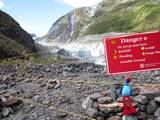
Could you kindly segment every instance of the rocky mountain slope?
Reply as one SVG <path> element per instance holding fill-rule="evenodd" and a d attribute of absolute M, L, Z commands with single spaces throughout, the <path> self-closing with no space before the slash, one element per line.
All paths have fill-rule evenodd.
<path fill-rule="evenodd" d="M 154 30 L 158 30 L 160 27 L 160 4 L 159 0 L 103 0 L 95 9 L 91 8 L 80 8 L 72 11 L 66 15 L 65 15 L 55 22 L 49 31 L 44 37 L 39 39 L 40 41 L 47 42 L 51 44 L 60 43 L 64 43 L 76 40 L 78 36 L 84 36 L 89 35 L 106 33 L 111 32 L 141 32 Z"/>
<path fill-rule="evenodd" d="M 82 30 L 82 28 L 88 24 L 89 24 L 89 22 L 92 15 L 93 17 L 93 11 L 94 11 L 93 9 L 88 7 L 83 7 L 85 8 L 79 8 L 72 11 L 58 19 L 52 26 L 47 34 L 42 38 L 39 39 L 46 41 L 51 42 L 54 40 L 54 44 L 55 42 L 59 43 L 62 43 L 69 42 L 77 38 L 79 34 Z"/>
<path fill-rule="evenodd" d="M 0 58 L 6 58 L 14 56 L 21 55 L 24 53 L 29 52 L 35 52 L 37 48 L 36 47 L 34 44 L 32 37 L 25 31 L 21 28 L 19 24 L 10 16 L 4 12 L 0 10 Z"/>

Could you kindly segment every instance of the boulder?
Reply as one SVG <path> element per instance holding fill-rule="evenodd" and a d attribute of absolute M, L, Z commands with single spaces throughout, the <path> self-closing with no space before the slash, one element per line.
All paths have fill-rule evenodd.
<path fill-rule="evenodd" d="M 155 111 L 154 115 L 156 118 L 160 118 L 160 108 L 159 108 Z"/>
<path fill-rule="evenodd" d="M 61 49 L 57 51 L 57 55 L 60 55 L 68 57 L 71 56 L 68 51 L 65 50 L 65 49 Z"/>
<path fill-rule="evenodd" d="M 154 99 L 156 103 L 160 103 L 160 95 L 159 97 L 155 97 L 155 99 Z"/>
<path fill-rule="evenodd" d="M 93 102 L 88 96 L 87 99 L 84 100 L 82 104 L 82 108 L 85 110 L 88 108 L 92 108 Z"/>
<path fill-rule="evenodd" d="M 118 97 L 120 98 L 117 98 L 117 102 L 123 102 L 123 98 L 122 97 Z"/>
<path fill-rule="evenodd" d="M 156 97 L 160 96 L 160 88 L 155 85 L 147 85 L 141 89 L 140 94 L 141 95 L 143 95 L 147 97 L 147 99 L 154 99 Z"/>
<path fill-rule="evenodd" d="M 2 115 L 3 117 L 7 117 L 10 113 L 10 109 L 12 108 L 4 107 L 2 109 Z"/>
<path fill-rule="evenodd" d="M 105 104 L 110 103 L 112 102 L 112 98 L 110 97 L 106 97 L 108 96 L 104 97 L 98 98 L 98 102 L 101 104 Z"/>
<path fill-rule="evenodd" d="M 136 116 L 138 120 L 146 120 L 146 116 L 147 117 L 145 113 L 141 112 L 138 112 Z"/>
<path fill-rule="evenodd" d="M 93 104 L 93 108 L 98 109 L 99 107 L 99 103 L 98 102 L 94 102 Z"/>
<path fill-rule="evenodd" d="M 1 106 L 6 107 L 11 107 L 15 105 L 20 104 L 22 101 L 19 99 L 13 96 L 8 96 L 10 97 L 7 97 L 5 101 L 1 103 Z"/>
<path fill-rule="evenodd" d="M 157 108 L 157 104 L 153 101 L 155 100 L 151 100 L 147 105 L 146 109 L 149 114 L 153 114 L 156 110 Z"/>
<path fill-rule="evenodd" d="M 140 112 L 141 111 L 145 111 L 145 105 L 139 105 Z"/>
<path fill-rule="evenodd" d="M 134 98 L 133 100 L 138 103 L 143 104 L 143 105 L 147 103 L 147 99 L 146 96 L 140 95 L 139 95 L 135 97 Z"/>
<path fill-rule="evenodd" d="M 114 112 L 121 112 L 122 111 L 123 103 L 114 102 L 116 103 L 104 104 L 99 104 L 99 109 L 103 112 L 107 113 Z"/>
<path fill-rule="evenodd" d="M 98 110 L 93 108 L 87 108 L 86 112 L 89 117 L 95 118 L 98 114 Z"/>
<path fill-rule="evenodd" d="M 139 95 L 139 94 L 141 90 L 142 89 L 135 87 L 137 88 L 133 88 L 132 96 L 133 94 L 133 96 L 138 95 Z"/>
<path fill-rule="evenodd" d="M 95 101 L 99 98 L 102 97 L 103 97 L 103 95 L 99 93 L 95 93 L 91 95 L 90 94 L 89 98 Z"/>

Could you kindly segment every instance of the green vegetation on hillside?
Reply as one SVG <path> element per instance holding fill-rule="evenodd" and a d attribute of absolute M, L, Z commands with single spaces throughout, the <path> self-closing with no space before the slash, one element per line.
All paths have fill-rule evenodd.
<path fill-rule="evenodd" d="M 25 48 L 23 47 L 19 44 L 13 40 L 5 36 L 0 33 L 0 57 L 1 59 L 4 58 L 16 56 L 23 55 L 21 54 L 25 53 Z"/>
<path fill-rule="evenodd" d="M 141 32 L 154 30 L 158 30 L 160 27 L 160 4 L 157 4 L 150 1 L 152 0 L 135 0 L 127 2 L 123 3 L 118 2 L 120 3 L 116 5 L 115 6 L 112 2 L 112 6 L 109 7 L 113 7 L 111 10 L 107 11 L 108 8 L 105 6 L 109 5 L 104 1 L 104 4 L 102 4 L 102 8 L 97 12 L 101 13 L 95 17 L 94 15 L 93 22 L 84 33 L 85 35 L 94 34 L 101 34 L 107 32 Z"/>
<path fill-rule="evenodd" d="M 7 58 L 9 57 L 23 55 L 23 54 L 28 52 L 29 53 L 36 52 L 37 49 L 32 38 L 30 34 L 29 34 L 21 28 L 19 24 L 10 16 L 4 12 L 0 10 L 0 59 Z"/>

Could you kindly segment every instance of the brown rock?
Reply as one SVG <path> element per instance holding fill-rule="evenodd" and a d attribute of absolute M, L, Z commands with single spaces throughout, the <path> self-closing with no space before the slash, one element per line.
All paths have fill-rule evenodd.
<path fill-rule="evenodd" d="M 106 104 L 99 104 L 99 109 L 102 111 L 106 113 L 115 112 L 121 112 L 122 111 L 123 103 L 114 102 L 116 103 Z"/>
<path fill-rule="evenodd" d="M 1 106 L 6 107 L 11 107 L 22 102 L 21 100 L 13 96 L 9 96 L 6 101 L 1 103 Z"/>

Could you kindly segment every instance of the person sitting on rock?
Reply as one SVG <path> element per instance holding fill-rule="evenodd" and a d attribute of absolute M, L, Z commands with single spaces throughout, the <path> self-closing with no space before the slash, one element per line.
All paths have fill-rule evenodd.
<path fill-rule="evenodd" d="M 120 92 L 120 94 L 123 98 L 123 115 L 131 115 L 135 113 L 136 111 L 132 104 L 131 99 L 131 97 L 130 97 L 132 94 L 132 88 L 129 84 L 131 80 L 131 77 L 129 77 L 125 80 L 125 84 L 121 87 Z"/>

